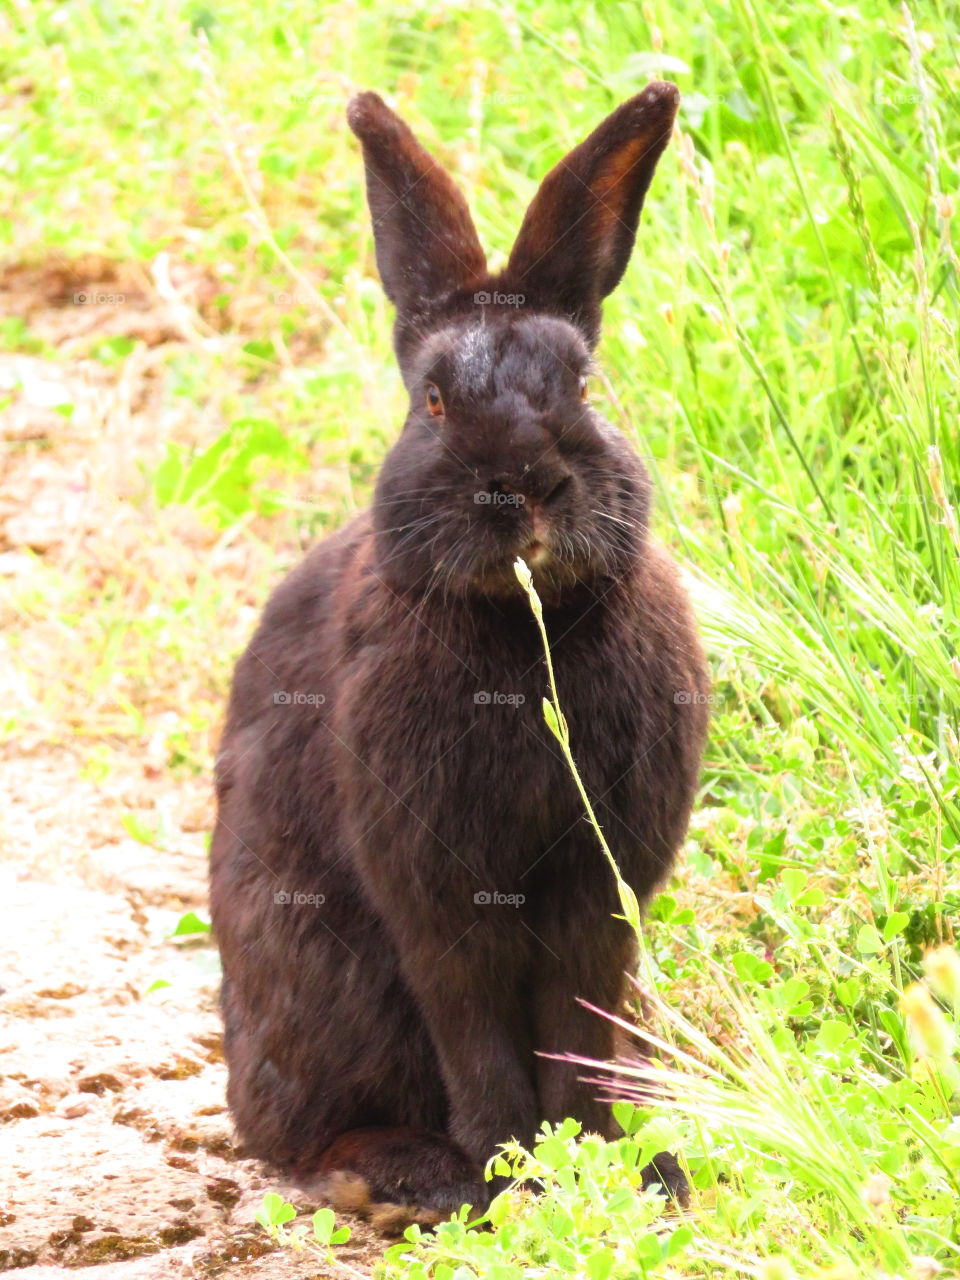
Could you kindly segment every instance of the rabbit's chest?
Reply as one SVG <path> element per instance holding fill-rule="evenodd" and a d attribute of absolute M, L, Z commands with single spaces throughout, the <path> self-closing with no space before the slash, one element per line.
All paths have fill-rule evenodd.
<path fill-rule="evenodd" d="M 429 833 L 439 847 L 472 868 L 510 875 L 584 823 L 582 802 L 560 746 L 544 719 L 543 700 L 551 691 L 543 657 L 533 649 L 464 661 L 451 651 L 413 673 L 409 664 L 392 666 L 387 653 L 374 656 L 352 683 L 353 701 L 344 704 L 337 728 L 352 796 L 362 787 L 364 811 L 371 815 L 390 809 L 387 823 Z M 636 672 L 608 653 L 558 646 L 554 665 L 560 701 L 569 724 L 574 755 L 589 794 L 606 796 L 648 750 Z"/>

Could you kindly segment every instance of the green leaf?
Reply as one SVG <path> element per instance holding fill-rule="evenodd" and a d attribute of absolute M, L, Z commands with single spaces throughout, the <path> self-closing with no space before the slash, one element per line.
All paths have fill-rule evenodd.
<path fill-rule="evenodd" d="M 685 1249 L 692 1241 L 694 1237 L 693 1229 L 688 1226 L 681 1226 L 674 1231 L 667 1241 L 664 1253 L 664 1258 L 669 1259 L 674 1257 Z"/>
<path fill-rule="evenodd" d="M 826 1019 L 820 1026 L 815 1042 L 817 1047 L 826 1051 L 835 1052 L 852 1036 L 852 1030 L 848 1023 L 835 1019 Z"/>
<path fill-rule="evenodd" d="M 211 929 L 210 923 L 203 920 L 192 911 L 186 913 L 181 917 L 170 937 L 184 936 L 209 933 Z"/>
<path fill-rule="evenodd" d="M 495 1196 L 491 1202 L 486 1215 L 489 1221 L 494 1228 L 502 1226 L 509 1216 L 511 1208 L 511 1197 L 505 1193 Z"/>
<path fill-rule="evenodd" d="M 677 905 L 676 898 L 667 893 L 661 893 L 655 897 L 648 907 L 647 914 L 650 919 L 666 923 L 673 917 Z"/>
<path fill-rule="evenodd" d="M 810 984 L 804 980 L 794 976 L 785 980 L 781 989 L 782 993 L 782 1001 L 784 1006 L 790 1008 L 806 997 L 810 990 Z"/>
<path fill-rule="evenodd" d="M 780 875 L 780 879 L 787 893 L 789 902 L 795 900 L 806 887 L 809 877 L 806 871 L 798 868 L 784 868 Z"/>
<path fill-rule="evenodd" d="M 755 982 L 760 983 L 768 981 L 773 974 L 773 966 L 767 961 L 751 952 L 739 952 L 730 957 L 737 976 L 744 982 Z"/>
<path fill-rule="evenodd" d="M 858 951 L 862 954 L 876 954 L 883 949 L 884 943 L 876 929 L 870 925 L 863 925 L 857 934 L 856 945 Z"/>
<path fill-rule="evenodd" d="M 330 1244 L 335 1227 L 335 1216 L 332 1209 L 325 1207 L 317 1210 L 312 1217 L 312 1225 L 314 1237 L 318 1243 L 326 1246 Z"/>
<path fill-rule="evenodd" d="M 899 911 L 901 912 L 892 912 L 888 917 L 883 927 L 882 935 L 884 943 L 888 943 L 902 931 L 910 921 L 910 913 Z"/>
<path fill-rule="evenodd" d="M 639 1238 L 636 1244 L 636 1256 L 641 1265 L 648 1266 L 656 1265 L 662 1260 L 664 1248 L 658 1235 L 653 1232 L 649 1232 Z"/>
<path fill-rule="evenodd" d="M 607 1280 L 613 1270 L 614 1262 L 614 1254 L 610 1251 L 603 1249 L 592 1254 L 585 1260 L 585 1271 L 590 1280 Z"/>
<path fill-rule="evenodd" d="M 293 1205 L 284 1201 L 281 1196 L 273 1192 L 269 1192 L 264 1195 L 262 1208 L 253 1215 L 256 1221 L 267 1228 L 280 1226 L 296 1217 L 296 1211 Z"/>
<path fill-rule="evenodd" d="M 93 356 L 102 363 L 111 364 L 121 361 L 132 353 L 137 344 L 135 339 L 125 335 L 105 339 L 99 342 L 94 349 Z"/>
<path fill-rule="evenodd" d="M 814 887 L 807 890 L 796 898 L 794 905 L 798 907 L 814 907 L 822 905 L 826 899 L 826 895 L 824 891 L 818 888 Z"/>
<path fill-rule="evenodd" d="M 577 1137 L 581 1133 L 582 1127 L 582 1123 L 572 1117 L 566 1117 L 560 1124 L 556 1126 L 554 1132 L 556 1137 L 563 1139 L 568 1139 Z"/>
<path fill-rule="evenodd" d="M 542 700 L 544 718 L 548 726 L 553 734 L 561 744 L 564 742 L 564 736 L 561 730 L 560 723 L 556 709 L 553 703 L 545 697 Z"/>
<path fill-rule="evenodd" d="M 565 1142 L 555 1137 L 549 1137 L 536 1144 L 534 1152 L 535 1157 L 548 1168 L 556 1170 L 570 1164 L 572 1158 Z"/>
<path fill-rule="evenodd" d="M 858 1000 L 860 993 L 860 982 L 855 978 L 852 977 L 836 982 L 836 991 L 841 1002 L 849 1007 L 853 1006 Z"/>
<path fill-rule="evenodd" d="M 626 1186 L 619 1190 L 612 1192 L 606 1202 L 606 1212 L 610 1215 L 615 1215 L 627 1211 L 635 1204 L 636 1196 L 632 1187 Z"/>
<path fill-rule="evenodd" d="M 314 1237 L 320 1244 L 329 1245 L 335 1225 L 335 1216 L 331 1208 L 320 1208 L 312 1215 L 312 1225 Z"/>
<path fill-rule="evenodd" d="M 140 843 L 155 848 L 161 848 L 159 832 L 147 824 L 137 815 L 133 813 L 128 813 L 121 816 L 121 824 L 128 834 Z"/>
<path fill-rule="evenodd" d="M 640 1128 L 643 1122 L 644 1114 L 641 1108 L 629 1102 L 615 1102 L 612 1107 L 614 1117 L 626 1135 L 631 1136 Z"/>
<path fill-rule="evenodd" d="M 276 424 L 266 419 L 248 417 L 238 419 L 206 450 L 192 452 L 175 443 L 168 444 L 167 455 L 153 474 L 153 490 L 156 501 L 162 506 L 187 504 L 211 508 L 221 524 L 229 524 L 253 509 L 266 512 L 279 506 L 261 487 L 261 473 L 265 470 L 302 470 L 307 464 L 306 457 Z"/>
<path fill-rule="evenodd" d="M 902 1019 L 895 1010 L 888 1008 L 880 1009 L 877 1015 L 878 1022 L 890 1036 L 893 1041 L 897 1046 L 902 1057 L 907 1058 L 907 1039 L 904 1024 Z"/>
<path fill-rule="evenodd" d="M 622 1166 L 629 1170 L 638 1167 L 641 1148 L 638 1143 L 627 1139 L 622 1139 L 619 1144 L 619 1152 Z"/>
<path fill-rule="evenodd" d="M 295 157 L 285 153 L 273 152 L 264 154 L 260 160 L 259 166 L 262 172 L 275 176 L 286 177 L 293 177 L 297 171 L 297 161 Z"/>
<path fill-rule="evenodd" d="M 617 880 L 620 901 L 624 916 L 635 932 L 639 932 L 641 925 L 641 914 L 638 900 L 632 888 L 622 879 Z"/>

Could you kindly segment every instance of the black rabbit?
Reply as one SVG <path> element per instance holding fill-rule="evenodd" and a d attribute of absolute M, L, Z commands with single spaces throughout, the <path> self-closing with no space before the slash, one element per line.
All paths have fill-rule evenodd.
<path fill-rule="evenodd" d="M 397 310 L 394 344 L 411 403 L 403 431 L 382 465 L 373 506 L 318 546 L 276 591 L 237 670 L 217 771 L 219 811 L 212 849 L 212 917 L 223 960 L 222 1000 L 231 1110 L 247 1150 L 304 1180 L 323 1177 L 340 1199 L 407 1205 L 426 1218 L 490 1200 L 481 1166 L 510 1137 L 529 1144 L 542 1121 L 574 1116 L 589 1130 L 610 1133 L 610 1108 L 559 1054 L 612 1057 L 613 1028 L 577 1000 L 616 1011 L 636 952 L 611 875 L 541 710 L 547 683 L 540 637 L 512 565 L 524 557 L 543 600 L 559 692 L 580 770 L 623 875 L 643 902 L 668 873 L 687 826 L 705 733 L 707 674 L 677 569 L 647 535 L 650 481 L 631 444 L 590 405 L 586 388 L 603 299 L 623 276 L 646 191 L 671 133 L 679 96 L 674 85 L 656 82 L 621 106 L 549 173 L 530 206 L 504 272 L 490 275 L 462 194 L 402 121 L 372 92 L 352 99 L 347 120 L 362 144 L 380 277 Z M 679 1187 L 679 1170 L 664 1164 L 650 1175 Z"/>

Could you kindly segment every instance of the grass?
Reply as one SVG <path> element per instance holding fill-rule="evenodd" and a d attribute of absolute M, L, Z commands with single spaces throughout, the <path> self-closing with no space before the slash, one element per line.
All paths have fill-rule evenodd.
<path fill-rule="evenodd" d="M 716 676 L 712 738 L 683 868 L 649 913 L 643 986 L 657 989 L 670 1100 L 611 1151 L 564 1134 L 533 1155 L 546 1196 L 509 1202 L 498 1230 L 406 1244 L 387 1266 L 437 1276 L 578 1273 L 595 1280 L 634 1275 L 917 1275 L 957 1273 L 958 1125 L 947 1057 L 937 1063 L 908 1030 L 925 950 L 955 941 L 960 897 L 960 628 L 960 451 L 957 328 L 958 4 L 857 3 L 607 4 L 383 4 L 334 2 L 326 6 L 17 4 L 4 19 L 0 252 L 7 264 L 57 264 L 79 288 L 106 277 L 88 264 L 174 264 L 175 338 L 160 344 L 75 328 L 52 339 L 32 310 L 0 331 L 8 355 L 98 370 L 112 387 L 126 378 L 154 387 L 151 413 L 97 418 L 90 495 L 103 522 L 81 539 L 44 548 L 5 583 L 9 656 L 22 695 L 3 720 L 10 740 L 70 749 L 89 771 L 162 735 L 170 774 L 207 772 L 231 666 L 269 589 L 308 541 L 366 501 L 376 466 L 403 416 L 403 395 L 389 350 L 390 312 L 376 281 L 357 150 L 341 110 L 354 86 L 386 91 L 467 189 L 484 244 L 505 253 L 540 175 L 620 99 L 662 72 L 684 91 L 680 138 L 662 162 L 626 279 L 606 307 L 598 397 L 646 457 L 657 484 L 657 530 L 688 570 Z M 692 1214 L 668 1227 L 646 1200 L 621 1201 L 646 1130 L 681 1143 L 697 1190 Z M 88 412 L 69 388 L 56 433 L 10 447 L 13 470 L 70 450 Z"/>

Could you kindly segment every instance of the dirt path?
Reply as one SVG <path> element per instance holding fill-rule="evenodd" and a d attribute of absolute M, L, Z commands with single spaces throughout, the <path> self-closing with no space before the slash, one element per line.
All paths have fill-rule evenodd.
<path fill-rule="evenodd" d="M 308 1276 L 326 1273 L 307 1258 L 276 1250 L 252 1217 L 266 1190 L 285 1190 L 275 1175 L 237 1154 L 225 1101 L 215 954 L 205 939 L 170 939 L 178 919 L 189 910 L 206 913 L 206 832 L 210 829 L 209 746 L 222 705 L 229 654 L 241 645 L 269 584 L 262 553 L 271 535 L 234 546 L 181 513 L 152 512 L 140 499 L 143 458 L 155 462 L 169 436 L 205 443 L 224 427 L 217 414 L 165 395 L 165 354 L 187 349 L 176 312 L 148 288 L 96 264 L 89 279 L 49 269 L 0 272 L 0 302 L 22 316 L 44 351 L 0 356 L 0 434 L 5 444 L 0 486 L 0 721 L 9 718 L 0 749 L 0 1268 L 36 1280 L 79 1268 L 96 1280 L 178 1276 Z M 106 334 L 131 334 L 140 345 L 128 360 L 106 365 L 75 355 L 91 323 Z M 71 305 L 72 291 L 121 280 L 126 302 L 113 310 Z M 359 1223 L 339 1257 L 365 1274 L 382 1248 Z M 196 612 L 198 573 L 212 573 L 223 590 L 204 615 Z M 170 733 L 180 733 L 196 764 L 178 771 L 170 766 Z"/>
<path fill-rule="evenodd" d="M 0 942 L 0 1123 L 0 1267 L 34 1280 L 82 1267 L 90 1277 L 132 1280 L 158 1276 L 301 1276 L 321 1274 L 308 1260 L 275 1253 L 252 1217 L 265 1191 L 284 1187 L 257 1162 L 238 1158 L 226 1106 L 213 949 L 168 937 L 183 911 L 204 908 L 205 856 L 201 833 L 184 833 L 179 852 L 158 852 L 116 833 L 118 812 L 145 783 L 134 760 L 126 778 L 112 777 L 109 791 L 78 776 L 72 756 L 62 753 L 3 762 L 0 811 L 18 817 L 6 827 L 8 859 L 0 872 L 0 892 L 6 923 Z M 342 1254 L 344 1262 L 363 1265 L 377 1248 L 361 1226 Z M 180 794 L 181 815 L 196 806 L 198 786 Z M 171 985 L 147 994 L 152 982 L 162 979 Z"/>
<path fill-rule="evenodd" d="M 6 829 L 8 858 L 0 874 L 0 895 L 7 924 L 0 939 L 0 1073 L 0 1267 L 34 1280 L 82 1267 L 90 1277 L 133 1280 L 163 1276 L 301 1276 L 321 1274 L 308 1260 L 275 1253 L 252 1217 L 266 1190 L 284 1188 L 255 1161 L 238 1158 L 226 1109 L 213 950 L 168 938 L 182 912 L 204 906 L 205 856 L 201 833 L 186 833 L 180 851 L 160 853 L 116 832 L 118 812 L 144 780 L 134 761 L 126 778 L 112 777 L 109 791 L 78 776 L 72 756 L 64 753 L 3 762 L 0 811 L 18 816 Z M 361 1225 L 342 1260 L 361 1267 L 377 1249 Z M 197 789 L 182 789 L 180 811 L 197 805 Z M 147 995 L 159 978 L 172 985 Z"/>

